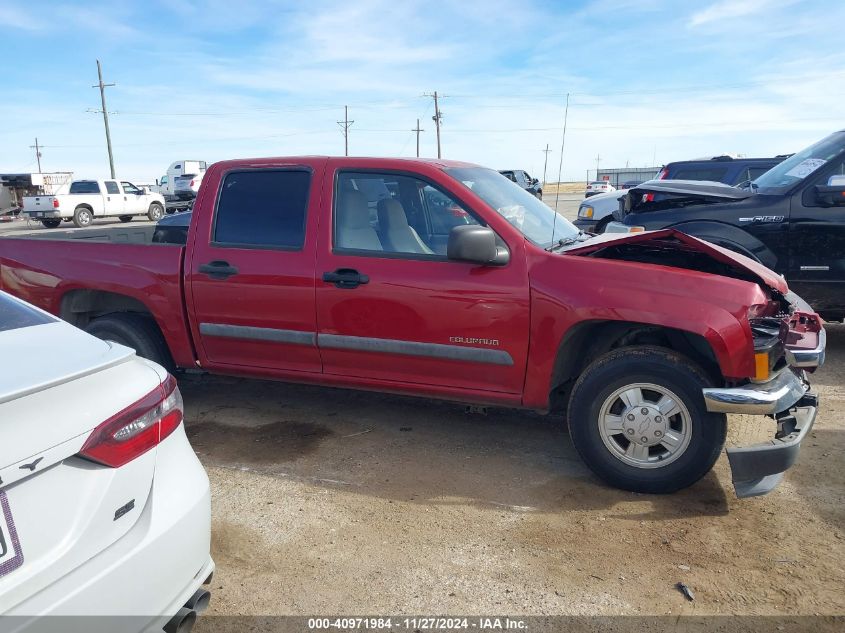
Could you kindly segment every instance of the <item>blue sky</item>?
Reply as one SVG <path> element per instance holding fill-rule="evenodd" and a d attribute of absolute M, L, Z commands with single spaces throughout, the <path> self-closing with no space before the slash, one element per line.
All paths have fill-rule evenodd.
<path fill-rule="evenodd" d="M 385 0 L 327 1 L 178 0 L 58 2 L 0 0 L 0 29 L 3 45 L 3 97 L 0 104 L 0 172 L 35 170 L 33 137 L 42 142 L 44 170 L 73 170 L 78 177 L 106 176 L 108 168 L 101 115 L 86 111 L 99 108 L 95 59 L 102 60 L 105 80 L 118 84 L 107 91 L 116 166 L 120 177 L 151 182 L 174 160 L 305 154 L 343 154 L 343 139 L 337 124 L 346 103 L 351 110 L 350 154 L 410 156 L 416 151 L 412 129 L 420 117 L 422 155 L 436 156 L 432 102 L 424 94 L 437 90 L 443 97 L 443 156 L 501 168 L 521 166 L 542 179 L 544 147 L 550 145 L 548 180 L 556 180 L 566 93 L 572 93 L 562 171 L 565 179 L 584 179 L 600 154 L 602 166 L 643 166 L 720 153 L 768 155 L 795 151 L 845 124 L 845 49 L 842 44 L 845 4 L 838 0 L 616 0 L 551 2 L 488 0 Z"/>

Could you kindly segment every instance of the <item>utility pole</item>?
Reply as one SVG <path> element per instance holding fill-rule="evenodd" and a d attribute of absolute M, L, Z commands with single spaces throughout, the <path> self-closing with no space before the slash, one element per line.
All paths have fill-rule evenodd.
<path fill-rule="evenodd" d="M 344 106 L 344 120 L 336 122 L 341 126 L 344 137 L 345 156 L 349 156 L 348 149 L 348 139 L 349 129 L 354 122 L 348 119 L 348 106 Z"/>
<path fill-rule="evenodd" d="M 108 114 L 106 105 L 105 90 L 106 87 L 112 87 L 117 85 L 113 83 L 105 84 L 103 82 L 100 60 L 97 60 L 98 78 L 98 84 L 91 87 L 95 88 L 99 88 L 101 96 L 102 112 L 104 118 L 104 122 L 107 145 L 109 160 L 111 178 L 116 178 L 115 173 L 113 155 L 110 133 Z"/>
<path fill-rule="evenodd" d="M 545 155 L 544 162 L 544 173 L 543 182 L 544 188 L 546 184 L 546 180 L 547 166 L 548 156 L 551 151 L 549 148 L 549 144 L 547 143 L 546 147 L 543 151 Z"/>
<path fill-rule="evenodd" d="M 596 180 L 599 180 L 599 172 L 600 156 L 601 155 L 597 154 L 596 159 Z"/>
<path fill-rule="evenodd" d="M 416 127 L 411 131 L 416 132 L 416 157 L 419 158 L 420 154 L 420 133 L 425 130 L 420 127 L 420 120 L 417 118 Z"/>
<path fill-rule="evenodd" d="M 36 136 L 34 146 L 30 146 L 31 149 L 35 149 L 38 166 L 38 170 L 39 174 L 42 173 L 41 163 L 40 158 L 41 160 L 42 155 L 40 151 L 40 147 Z"/>
<path fill-rule="evenodd" d="M 438 94 L 436 90 L 433 94 L 426 94 L 423 96 L 429 96 L 433 97 L 434 101 L 435 113 L 432 117 L 432 119 L 435 123 L 436 127 L 437 147 L 437 157 L 442 158 L 441 149 L 441 137 L 440 132 L 442 116 L 442 113 L 439 108 Z"/>

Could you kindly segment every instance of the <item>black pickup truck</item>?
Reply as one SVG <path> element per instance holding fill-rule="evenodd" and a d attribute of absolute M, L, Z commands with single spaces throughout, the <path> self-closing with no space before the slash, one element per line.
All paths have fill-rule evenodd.
<path fill-rule="evenodd" d="M 743 187 L 734 187 L 718 183 L 675 180 L 650 181 L 632 189 L 620 201 L 620 207 L 605 232 L 636 232 L 670 227 L 730 249 L 752 258 L 786 277 L 790 286 L 828 320 L 842 320 L 845 316 L 845 130 L 835 133 L 793 155 Z"/>

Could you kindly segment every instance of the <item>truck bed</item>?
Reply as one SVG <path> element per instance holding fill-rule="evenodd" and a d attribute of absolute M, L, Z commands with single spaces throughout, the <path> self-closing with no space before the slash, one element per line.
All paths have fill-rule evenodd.
<path fill-rule="evenodd" d="M 155 225 L 131 226 L 61 230 L 40 230 L 21 236 L 0 238 L 0 288 L 81 327 L 87 324 L 75 321 L 74 304 L 95 298 L 107 306 L 130 304 L 145 308 L 159 326 L 177 363 L 187 366 L 193 365 L 194 356 L 183 303 L 183 267 L 184 245 L 153 242 Z"/>

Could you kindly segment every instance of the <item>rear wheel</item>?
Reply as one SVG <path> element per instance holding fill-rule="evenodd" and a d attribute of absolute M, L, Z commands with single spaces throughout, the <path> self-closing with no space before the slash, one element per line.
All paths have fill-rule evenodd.
<path fill-rule="evenodd" d="M 75 209 L 73 217 L 73 222 L 76 227 L 83 228 L 88 226 L 92 223 L 93 217 L 92 213 L 89 208 L 80 206 Z"/>
<path fill-rule="evenodd" d="M 700 479 L 712 468 L 724 444 L 726 432 L 726 415 L 707 412 L 701 389 L 711 385 L 703 370 L 676 352 L 658 347 L 641 346 L 617 349 L 600 357 L 584 371 L 573 389 L 568 411 L 570 433 L 573 443 L 585 462 L 601 479 L 618 488 L 643 493 L 669 493 L 688 487 Z"/>
<path fill-rule="evenodd" d="M 150 205 L 147 216 L 149 220 L 154 221 L 158 221 L 162 217 L 164 213 L 164 209 L 160 203 L 155 202 Z"/>
<path fill-rule="evenodd" d="M 117 313 L 106 315 L 93 320 L 84 330 L 100 339 L 111 341 L 134 349 L 139 356 L 153 361 L 172 371 L 174 364 L 165 341 L 155 322 L 149 316 L 133 313 Z"/>
<path fill-rule="evenodd" d="M 48 228 L 56 228 L 61 224 L 61 220 L 59 219 L 50 219 L 48 220 L 43 220 L 41 221 L 44 226 Z"/>
<path fill-rule="evenodd" d="M 120 221 L 124 223 L 130 222 L 133 218 L 134 217 L 130 215 L 127 215 L 123 216 L 119 216 Z"/>

